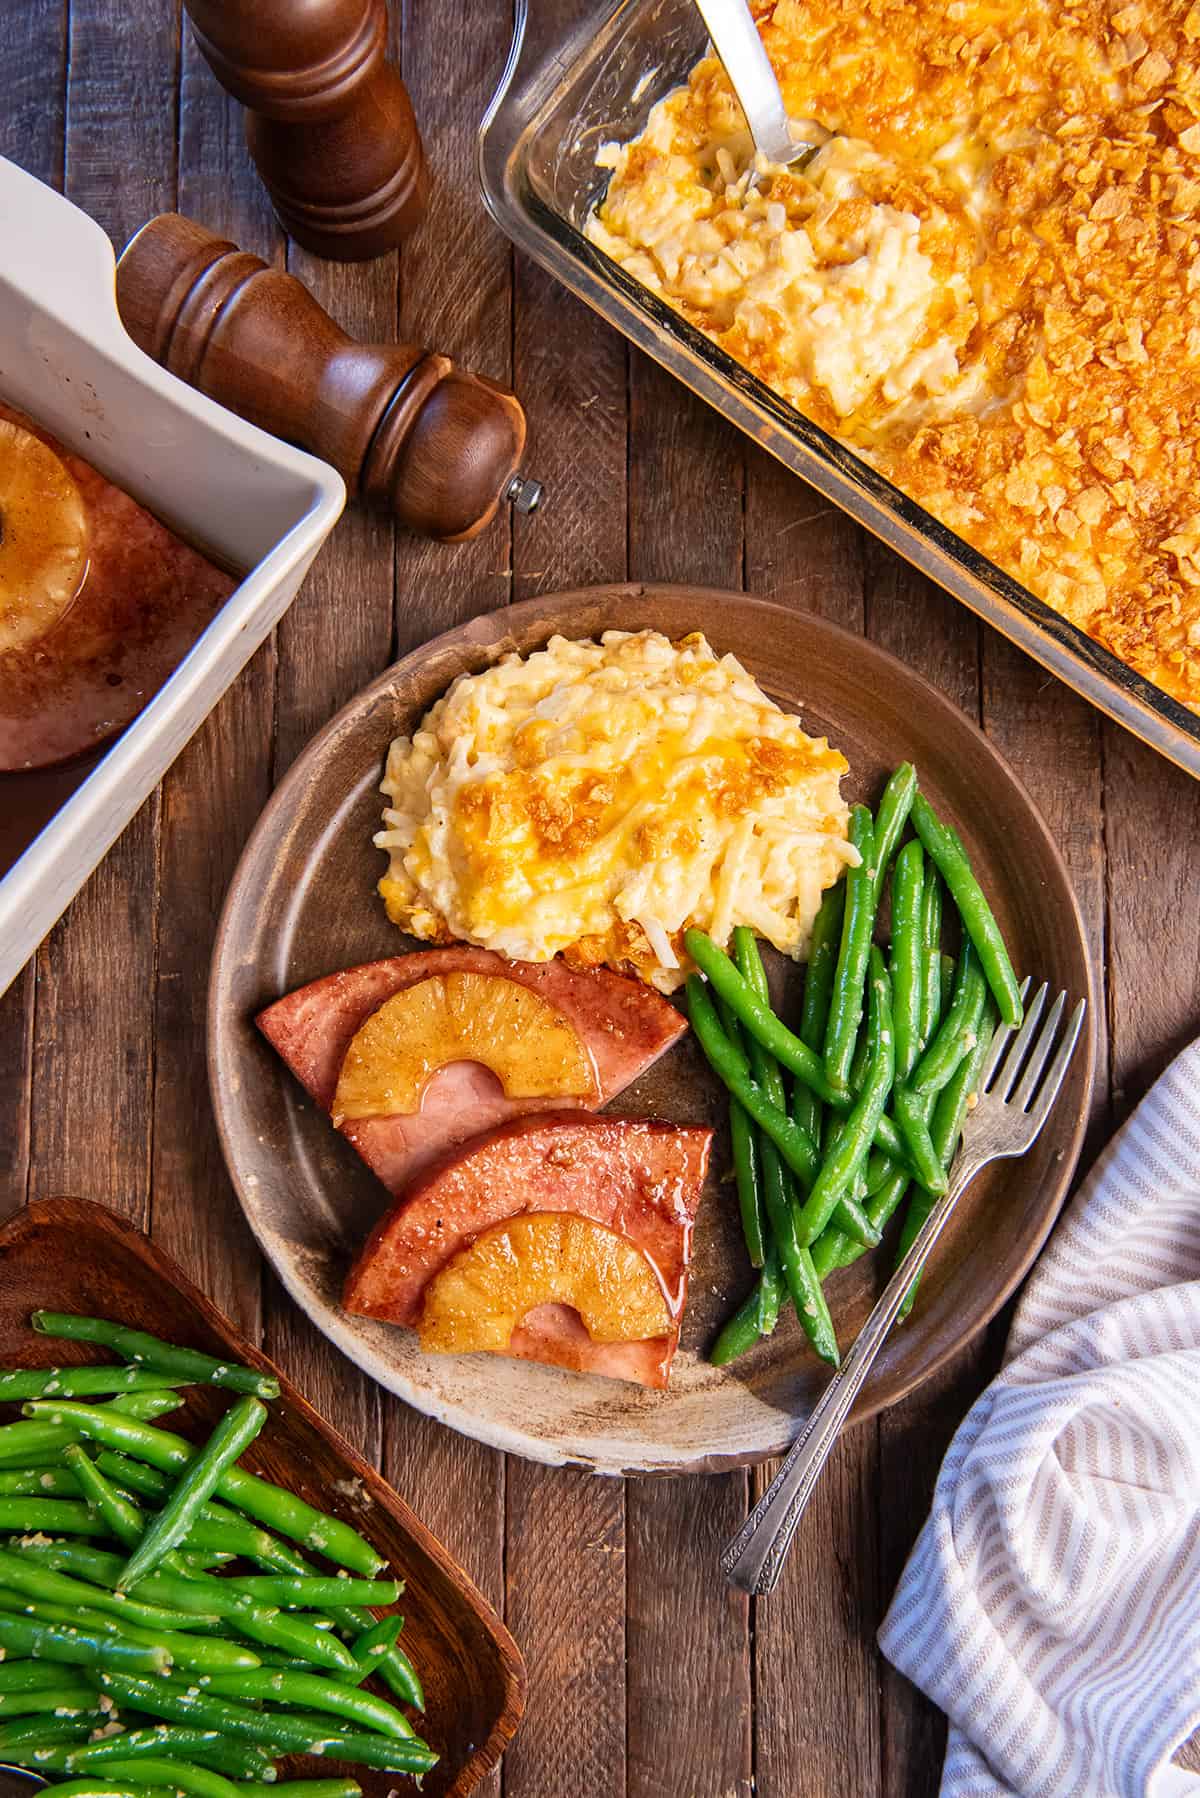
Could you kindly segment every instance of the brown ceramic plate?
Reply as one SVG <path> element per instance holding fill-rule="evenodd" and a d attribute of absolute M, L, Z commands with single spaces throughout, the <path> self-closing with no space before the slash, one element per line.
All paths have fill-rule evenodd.
<path fill-rule="evenodd" d="M 403 1582 L 404 1644 L 423 1680 L 428 1705 L 420 1730 L 442 1757 L 421 1786 L 424 1798 L 465 1798 L 498 1760 L 518 1724 L 524 1704 L 525 1670 L 518 1648 L 480 1592 L 397 1494 L 314 1410 L 274 1365 L 252 1347 L 164 1254 L 131 1226 L 98 1204 L 56 1198 L 21 1209 L 0 1232 L 0 1365 L 34 1367 L 112 1359 L 105 1354 L 33 1333 L 28 1318 L 37 1307 L 104 1316 L 183 1345 L 252 1365 L 279 1378 L 281 1394 L 262 1433 L 242 1463 L 361 1530 Z M 209 1431 L 221 1409 L 221 1394 L 192 1388 L 180 1425 L 172 1418 L 166 1426 L 186 1434 Z M 353 1768 L 367 1798 L 416 1788 L 402 1776 Z M 331 1761 L 296 1757 L 284 1764 L 296 1778 L 336 1771 Z M 16 1409 L 0 1405 L 5 1422 Z"/>
<path fill-rule="evenodd" d="M 429 643 L 374 682 L 317 735 L 272 797 L 248 843 L 228 896 L 213 960 L 209 1007 L 210 1079 L 226 1160 L 259 1243 L 296 1301 L 353 1361 L 417 1408 L 496 1447 L 549 1462 L 576 1461 L 605 1472 L 711 1470 L 750 1463 L 786 1449 L 826 1378 L 792 1318 L 734 1367 L 717 1371 L 703 1357 L 718 1325 L 742 1299 L 751 1280 L 728 1184 L 724 1097 L 689 1038 L 615 1102 L 614 1110 L 719 1126 L 714 1172 L 701 1207 L 687 1320 L 667 1394 L 492 1356 L 422 1357 L 412 1333 L 345 1313 L 338 1304 L 344 1270 L 389 1198 L 258 1035 L 252 1019 L 260 1006 L 320 974 L 414 946 L 389 924 L 374 890 L 384 859 L 370 844 L 382 806 L 377 789 L 389 740 L 412 727 L 455 677 L 510 651 L 538 648 L 555 632 L 582 639 L 610 628 L 703 631 L 718 652 L 734 651 L 772 697 L 847 754 L 847 795 L 875 799 L 888 771 L 910 758 L 934 804 L 962 831 L 1020 970 L 1092 1000 L 1091 975 L 1080 916 L 1063 862 L 1031 801 L 998 753 L 951 702 L 881 649 L 818 618 L 734 594 L 694 588 L 615 586 L 540 598 L 476 620 Z M 857 1409 L 864 1417 L 910 1392 L 992 1317 L 1029 1267 L 1063 1200 L 1080 1145 L 1094 1061 L 1092 1033 L 1032 1154 L 989 1171 L 962 1201 L 924 1281 L 920 1303 L 879 1357 Z M 890 1262 L 886 1249 L 833 1276 L 829 1296 L 842 1344 L 850 1342 L 872 1306 Z M 776 957 L 773 973 L 784 1008 L 794 1003 L 797 971 Z"/>

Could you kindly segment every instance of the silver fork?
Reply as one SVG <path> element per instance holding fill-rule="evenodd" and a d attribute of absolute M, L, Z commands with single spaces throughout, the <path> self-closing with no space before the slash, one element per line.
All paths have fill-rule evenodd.
<path fill-rule="evenodd" d="M 981 1169 L 993 1160 L 1022 1155 L 1035 1141 L 1060 1090 L 1082 1027 L 1087 1001 L 1079 1000 L 1055 1049 L 1068 995 L 1059 993 L 1039 1030 L 1049 988 L 1043 983 L 1031 1002 L 1014 1041 L 1012 1027 L 998 1027 L 981 1071 L 978 1102 L 966 1122 L 948 1190 L 936 1202 L 837 1373 L 833 1377 L 770 1486 L 719 1560 L 727 1580 L 751 1594 L 769 1594 L 777 1581 L 794 1534 L 832 1448 L 911 1285 L 923 1267 L 963 1192 Z"/>

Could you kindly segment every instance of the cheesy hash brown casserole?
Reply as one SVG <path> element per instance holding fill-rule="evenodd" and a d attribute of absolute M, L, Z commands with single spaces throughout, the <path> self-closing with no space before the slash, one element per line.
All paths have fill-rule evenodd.
<path fill-rule="evenodd" d="M 848 443 L 907 493 L 1054 608 L 1178 700 L 1200 710 L 1200 4 L 1165 0 L 759 0 L 755 15 L 799 136 L 822 146 L 801 169 L 755 168 L 753 147 L 721 66 L 710 56 L 656 106 L 637 140 L 601 151 L 612 181 L 588 232 L 598 245 L 804 413 Z"/>
<path fill-rule="evenodd" d="M 376 844 L 391 856 L 380 890 L 393 923 L 426 941 L 466 940 L 515 959 L 541 962 L 559 953 L 575 968 L 608 964 L 670 992 L 683 980 L 682 934 L 695 925 L 724 945 L 736 924 L 748 924 L 788 955 L 803 956 L 822 893 L 858 855 L 847 839 L 848 809 L 838 790 L 847 761 L 769 700 L 733 656 L 718 657 L 698 633 L 675 645 L 658 632 L 609 632 L 598 642 L 552 638 L 545 649 L 457 679 L 414 734 L 391 744 L 382 789 L 389 802 Z"/>

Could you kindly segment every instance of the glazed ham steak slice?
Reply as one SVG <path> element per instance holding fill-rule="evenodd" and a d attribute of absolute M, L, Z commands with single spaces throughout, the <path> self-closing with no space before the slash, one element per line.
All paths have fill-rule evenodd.
<path fill-rule="evenodd" d="M 686 1297 L 693 1225 L 708 1162 L 712 1131 L 652 1121 L 565 1115 L 560 1112 L 516 1119 L 445 1155 L 376 1227 L 347 1279 L 343 1300 L 349 1311 L 413 1327 L 419 1319 L 425 1289 L 451 1258 L 491 1226 L 523 1213 L 575 1213 L 623 1234 L 646 1256 L 657 1275 L 675 1324 L 669 1335 L 641 1342 L 593 1343 L 574 1308 L 559 1304 L 537 1306 L 513 1333 L 507 1353 L 580 1371 L 604 1374 L 655 1387 L 666 1386 Z"/>
<path fill-rule="evenodd" d="M 467 972 L 505 976 L 537 992 L 575 1027 L 594 1063 L 601 1106 L 616 1096 L 678 1040 L 687 1026 L 669 1001 L 639 982 L 604 969 L 573 971 L 560 961 L 533 963 L 510 962 L 490 951 L 467 946 L 455 946 L 391 958 L 335 973 L 295 991 L 260 1012 L 257 1025 L 320 1107 L 330 1113 L 348 1045 L 366 1019 L 397 992 L 431 976 Z M 443 1068 L 430 1080 L 417 1113 L 346 1120 L 339 1128 L 394 1195 L 448 1148 L 515 1117 L 563 1106 L 579 1111 L 579 1100 L 508 1099 L 493 1074 L 475 1062 L 459 1062 Z"/>

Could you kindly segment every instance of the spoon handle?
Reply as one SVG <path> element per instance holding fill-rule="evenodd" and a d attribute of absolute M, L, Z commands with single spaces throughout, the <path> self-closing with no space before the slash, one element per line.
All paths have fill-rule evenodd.
<path fill-rule="evenodd" d="M 793 159 L 794 145 L 780 88 L 746 0 L 695 0 L 716 51 L 743 109 L 756 149 L 771 162 L 785 165 Z"/>

